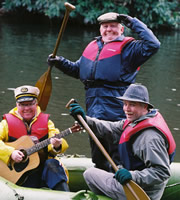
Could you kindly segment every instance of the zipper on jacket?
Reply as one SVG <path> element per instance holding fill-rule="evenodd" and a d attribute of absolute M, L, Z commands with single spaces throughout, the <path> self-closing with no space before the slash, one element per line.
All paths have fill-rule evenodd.
<path fill-rule="evenodd" d="M 93 66 L 92 75 L 92 80 L 95 80 L 95 74 L 97 66 L 98 61 L 97 61 L 99 57 L 100 53 L 103 48 L 104 45 L 100 40 L 98 41 L 97 42 L 98 48 L 99 46 L 98 52 L 96 56 L 95 61 Z"/>

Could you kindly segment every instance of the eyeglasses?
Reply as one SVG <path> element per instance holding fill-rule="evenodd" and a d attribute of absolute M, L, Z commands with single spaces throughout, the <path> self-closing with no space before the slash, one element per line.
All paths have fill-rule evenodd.
<path fill-rule="evenodd" d="M 23 108 L 26 107 L 31 107 L 35 105 L 36 103 L 36 101 L 34 101 L 30 103 L 19 103 L 18 105 Z"/>

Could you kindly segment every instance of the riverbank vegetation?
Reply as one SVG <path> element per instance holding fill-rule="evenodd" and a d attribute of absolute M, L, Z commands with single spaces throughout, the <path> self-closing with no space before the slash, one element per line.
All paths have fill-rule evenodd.
<path fill-rule="evenodd" d="M 75 24 L 76 23 L 86 25 L 96 25 L 98 16 L 106 12 L 115 12 L 127 14 L 131 16 L 134 16 L 140 19 L 145 23 L 152 29 L 178 29 L 180 24 L 180 0 L 146 0 L 148 1 L 140 0 L 105 0 L 101 1 L 93 0 L 69 0 L 68 2 L 76 6 L 76 10 L 71 13 L 71 18 Z M 53 21 L 58 18 L 63 18 L 64 14 L 65 7 L 64 6 L 65 0 L 5 0 L 1 0 L 2 12 L 7 14 L 24 15 L 30 14 L 43 16 Z"/>

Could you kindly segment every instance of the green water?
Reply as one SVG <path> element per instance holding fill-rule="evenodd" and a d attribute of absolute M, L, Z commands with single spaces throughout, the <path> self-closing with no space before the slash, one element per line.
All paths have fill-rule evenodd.
<path fill-rule="evenodd" d="M 60 27 L 52 27 L 48 24 L 17 23 L 0 21 L 0 106 L 0 114 L 2 115 L 15 106 L 13 88 L 27 84 L 34 85 L 43 73 L 47 70 L 48 66 L 46 60 L 48 55 L 53 52 L 58 33 Z M 174 161 L 180 161 L 179 154 L 180 156 L 180 92 L 180 57 L 180 32 L 173 32 L 171 33 L 155 33 L 161 42 L 161 47 L 157 54 L 156 54 L 142 66 L 140 73 L 138 74 L 137 81 L 144 84 L 148 87 L 150 95 L 150 101 L 157 109 L 158 107 L 165 118 L 175 138 L 177 146 L 177 153 Z M 80 81 L 72 78 L 65 75 L 55 68 L 52 68 L 52 74 L 53 88 L 51 98 L 47 110 L 55 124 L 60 130 L 66 129 L 72 125 L 74 121 L 71 116 L 68 115 L 68 110 L 64 107 L 71 98 L 75 98 L 85 109 L 84 98 L 84 89 Z M 91 39 L 98 34 L 98 30 L 87 29 L 78 27 L 67 26 L 58 50 L 57 54 L 66 57 L 73 61 L 77 60 L 80 56 L 84 48 Z M 90 156 L 90 149 L 88 135 L 82 132 L 67 136 L 67 140 L 70 146 L 66 154 L 85 154 L 86 156 Z"/>

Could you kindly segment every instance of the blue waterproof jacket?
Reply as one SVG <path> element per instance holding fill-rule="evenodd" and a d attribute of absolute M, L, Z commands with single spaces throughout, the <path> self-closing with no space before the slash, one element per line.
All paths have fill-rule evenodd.
<path fill-rule="evenodd" d="M 66 74 L 79 79 L 84 83 L 86 92 L 86 107 L 87 115 L 91 117 L 95 117 L 101 119 L 115 121 L 119 120 L 125 117 L 122 107 L 122 103 L 116 97 L 122 96 L 127 88 L 130 84 L 135 82 L 136 76 L 140 68 L 138 67 L 141 65 L 155 53 L 156 53 L 160 46 L 160 42 L 146 25 L 136 18 L 133 18 L 131 28 L 134 32 L 138 34 L 140 40 L 134 40 L 133 38 L 125 37 L 122 35 L 115 40 L 105 44 L 102 42 L 101 37 L 98 37 L 87 46 L 79 60 L 72 62 L 64 58 L 61 58 L 61 63 L 57 67 Z"/>

